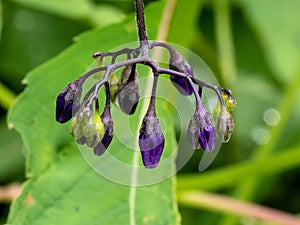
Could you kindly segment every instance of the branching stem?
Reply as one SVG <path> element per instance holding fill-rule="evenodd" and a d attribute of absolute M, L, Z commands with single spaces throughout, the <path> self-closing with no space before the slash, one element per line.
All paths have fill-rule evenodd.
<path fill-rule="evenodd" d="M 144 56 L 148 55 L 149 47 L 149 46 L 146 29 L 144 15 L 144 5 L 143 0 L 136 0 L 135 5 L 136 3 L 136 15 L 138 31 L 139 39 L 140 43 L 140 47 L 142 51 L 143 56 Z"/>

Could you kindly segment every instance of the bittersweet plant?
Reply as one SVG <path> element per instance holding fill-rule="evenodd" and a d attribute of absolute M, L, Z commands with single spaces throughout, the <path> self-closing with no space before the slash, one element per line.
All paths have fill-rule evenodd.
<path fill-rule="evenodd" d="M 64 123 L 73 118 L 72 123 L 72 133 L 78 144 L 82 145 L 85 144 L 94 149 L 95 155 L 102 155 L 108 147 L 113 137 L 113 121 L 110 110 L 110 104 L 118 99 L 118 104 L 122 111 L 129 115 L 134 113 L 140 98 L 140 92 L 138 82 L 138 72 L 135 65 L 140 64 L 150 67 L 154 76 L 152 88 L 152 93 L 148 109 L 143 119 L 139 134 L 139 145 L 144 166 L 147 168 L 155 168 L 159 163 L 165 144 L 165 139 L 156 114 L 155 101 L 158 78 L 163 74 L 169 75 L 172 83 L 182 95 L 188 96 L 194 94 L 196 101 L 196 110 L 190 121 L 188 128 L 188 137 L 191 143 L 192 148 L 196 149 L 201 148 L 205 151 L 213 151 L 216 145 L 216 133 L 218 133 L 222 142 L 227 142 L 230 138 L 234 125 L 230 112 L 236 103 L 229 90 L 203 82 L 195 77 L 191 66 L 183 56 L 167 43 L 148 40 L 144 18 L 144 5 L 142 0 L 135 0 L 139 45 L 135 48 L 125 48 L 115 52 L 96 52 L 92 56 L 100 61 L 97 66 L 66 86 L 57 97 L 56 108 L 56 120 L 60 123 Z M 219 102 L 215 111 L 216 117 L 216 128 L 212 119 L 202 102 L 202 88 L 208 88 L 213 90 L 217 94 Z M 154 49 L 159 47 L 166 49 L 169 53 L 169 68 L 160 67 L 151 57 L 150 52 Z M 100 72 L 104 73 L 104 76 L 94 84 L 90 90 L 82 97 L 82 85 L 89 77 Z M 98 102 L 100 90 L 104 86 L 105 88 L 106 100 L 103 112 L 100 117 Z M 123 67 L 121 77 L 117 78 L 114 72 Z M 110 61 L 106 65 L 102 65 L 103 61 L 110 56 Z M 117 60 L 122 56 L 127 58 L 124 60 Z"/>

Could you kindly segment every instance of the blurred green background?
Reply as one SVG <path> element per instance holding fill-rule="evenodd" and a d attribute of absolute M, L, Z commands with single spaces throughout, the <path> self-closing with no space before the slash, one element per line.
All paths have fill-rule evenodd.
<path fill-rule="evenodd" d="M 299 86 L 300 82 L 300 13 L 300 0 L 235 0 L 229 1 L 207 0 L 193 0 L 189 1 L 177 0 L 177 2 L 168 36 L 169 41 L 191 49 L 207 63 L 223 86 L 231 89 L 238 103 L 234 116 L 236 127 L 230 143 L 224 145 L 210 169 L 220 171 L 230 165 L 240 165 L 253 159 L 267 158 L 294 148 L 299 152 L 300 116 Z M 107 26 L 121 21 L 129 14 L 133 12 L 133 1 L 81 0 L 72 1 L 72 7 L 68 7 L 70 1 L 58 0 L 1 0 L 0 5 L 0 120 L 0 187 L 15 183 L 20 183 L 25 180 L 24 169 L 26 150 L 18 133 L 7 128 L 6 115 L 12 99 L 24 89 L 22 81 L 26 73 L 55 56 L 72 44 L 78 34 L 91 29 Z M 275 171 L 256 181 L 256 191 L 243 191 L 243 181 L 236 185 L 217 188 L 216 192 L 237 198 L 243 198 L 294 214 L 300 213 L 300 162 L 284 167 L 291 158 L 276 165 L 261 165 L 258 170 Z M 230 218 L 221 213 L 210 210 L 195 208 L 185 204 L 179 204 L 182 217 L 182 224 L 230 224 Z M 197 173 L 201 152 L 196 150 L 194 155 L 187 165 L 180 171 L 178 182 L 179 186 L 185 182 L 184 176 Z M 9 208 L 9 202 L 0 200 L 0 223 L 5 223 Z M 261 173 L 254 170 L 253 173 Z M 238 224 L 242 223 L 239 219 Z"/>

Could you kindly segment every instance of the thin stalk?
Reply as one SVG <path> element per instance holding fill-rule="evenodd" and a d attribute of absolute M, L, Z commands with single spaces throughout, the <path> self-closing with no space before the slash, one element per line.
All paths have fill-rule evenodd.
<path fill-rule="evenodd" d="M 287 149 L 282 150 L 281 152 L 263 159 L 243 162 L 213 170 L 207 171 L 199 176 L 199 173 L 192 174 L 178 175 L 177 178 L 177 188 L 179 191 L 184 190 L 196 189 L 207 190 L 219 190 L 225 188 L 233 187 L 241 182 L 245 180 L 246 177 L 249 177 L 249 173 L 257 179 L 267 175 L 276 174 L 289 170 L 293 168 L 299 167 L 300 163 L 300 146 L 295 148 Z"/>
<path fill-rule="evenodd" d="M 158 75 L 155 74 L 154 76 L 153 83 L 152 92 L 149 105 L 148 113 L 153 113 L 153 115 L 154 117 L 156 113 L 155 106 L 156 93 L 158 80 Z"/>
<path fill-rule="evenodd" d="M 110 110 L 110 89 L 108 81 L 106 84 L 105 82 L 105 87 L 106 99 L 105 108 L 106 110 Z"/>
<path fill-rule="evenodd" d="M 206 209 L 224 213 L 228 214 L 232 214 L 238 216 L 258 219 L 277 224 L 288 225 L 296 225 L 300 224 L 300 219 L 293 215 L 288 213 L 260 205 L 247 202 L 228 197 L 218 194 L 193 190 L 189 190 L 191 191 L 178 192 L 178 200 L 180 204 L 189 207 L 199 209 Z"/>
<path fill-rule="evenodd" d="M 140 44 L 142 51 L 143 56 L 148 55 L 149 48 L 148 43 L 147 33 L 146 30 L 144 12 L 144 5 L 143 0 L 137 0 L 135 1 L 136 7 L 136 16 L 138 31 L 139 38 Z"/>
<path fill-rule="evenodd" d="M 129 207 L 129 213 L 130 225 L 136 225 L 136 202 L 136 197 L 137 187 L 136 187 L 138 180 L 138 169 L 137 171 L 138 165 L 138 155 L 139 157 L 138 151 L 135 151 L 133 157 L 132 163 L 133 167 L 131 177 L 131 186 L 130 190 Z M 138 31 L 142 56 L 147 57 L 149 56 L 149 49 L 146 31 L 146 28 L 144 18 L 144 9 L 143 0 L 137 0 L 135 1 L 136 7 L 136 12 Z M 145 102 L 142 106 L 142 110 L 146 107 Z M 136 148 L 138 148 L 138 144 L 136 141 Z M 140 122 L 142 119 L 140 114 L 140 116 Z"/>
<path fill-rule="evenodd" d="M 11 107 L 13 103 L 16 98 L 15 92 L 14 94 L 9 88 L 8 88 L 0 82 L 0 104 L 3 108 L 7 110 Z"/>
<path fill-rule="evenodd" d="M 188 81 L 192 87 L 195 97 L 196 101 L 196 109 L 198 110 L 202 110 L 203 108 L 203 106 L 201 102 L 201 98 L 198 91 L 195 86 L 194 82 L 193 82 L 191 77 L 187 76 L 189 77 L 187 77 Z"/>

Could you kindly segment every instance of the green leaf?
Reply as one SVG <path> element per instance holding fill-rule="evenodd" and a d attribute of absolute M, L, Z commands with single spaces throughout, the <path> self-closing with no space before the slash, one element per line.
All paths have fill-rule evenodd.
<path fill-rule="evenodd" d="M 1 38 L 3 23 L 3 18 L 2 7 L 2 3 L 0 0 L 0 44 L 1 42 Z"/>
<path fill-rule="evenodd" d="M 82 156 L 69 132 L 70 123 L 62 125 L 56 123 L 54 118 L 56 97 L 66 84 L 84 73 L 89 66 L 93 62 L 92 53 L 100 50 L 107 51 L 120 45 L 136 41 L 137 37 L 134 16 L 129 19 L 120 24 L 88 32 L 78 37 L 76 43 L 58 56 L 30 72 L 25 79 L 27 86 L 25 90 L 17 100 L 9 113 L 8 120 L 9 124 L 21 133 L 25 145 L 28 150 L 26 161 L 26 173 L 29 178 L 25 184 L 21 194 L 13 203 L 11 207 L 8 222 L 10 224 L 106 224 L 171 224 L 179 224 L 179 218 L 174 189 L 174 177 L 165 178 L 165 174 L 175 174 L 174 156 L 175 142 L 173 127 L 173 121 L 169 114 L 170 106 L 162 101 L 157 101 L 157 110 L 160 117 L 168 126 L 164 127 L 166 145 L 162 161 L 168 161 L 159 165 L 157 169 L 150 170 L 142 167 L 135 167 L 131 168 L 127 182 L 137 185 L 147 181 L 155 176 L 162 181 L 145 187 L 140 187 L 121 185 L 122 181 L 110 179 L 102 175 L 96 167 L 107 168 L 104 172 L 108 175 L 118 176 L 121 180 L 124 174 L 128 177 L 128 171 L 124 171 L 107 160 L 111 156 L 128 165 L 141 165 L 140 153 L 124 145 L 115 134 L 112 144 L 102 157 L 97 157 L 92 154 L 90 149 L 81 148 Z M 166 1 L 161 1 L 149 6 L 146 11 L 149 39 L 155 39 Z M 118 120 L 115 115 L 115 131 L 119 130 L 119 133 L 130 133 L 131 129 L 136 139 L 132 139 L 133 143 L 137 141 L 136 133 L 142 117 L 147 105 L 140 103 L 135 116 L 129 118 L 130 130 L 123 121 L 117 123 Z M 113 114 L 121 115 L 121 111 L 113 106 Z M 147 76 L 141 65 L 141 75 Z M 86 163 L 85 158 L 90 165 Z"/>
<path fill-rule="evenodd" d="M 280 0 L 272 1 L 272 9 L 270 9 L 270 2 L 257 0 L 249 0 L 247 1 L 239 1 L 253 28 L 257 33 L 267 57 L 267 59 L 271 66 L 274 74 L 276 75 L 278 80 L 286 83 L 292 80 L 292 79 L 297 73 L 299 68 L 300 52 L 300 28 L 298 22 L 300 19 L 299 9 L 300 5 L 300 1 L 290 1 Z"/>
<path fill-rule="evenodd" d="M 39 11 L 43 11 L 47 13 L 51 13 L 55 15 L 71 19 L 75 19 L 80 20 L 85 19 L 93 25 L 99 27 L 103 27 L 115 23 L 119 22 L 125 18 L 124 14 L 118 9 L 109 5 L 102 4 L 99 6 L 95 5 L 92 1 L 88 0 L 63 0 L 65 1 L 57 0 L 42 0 L 44 1 L 36 0 L 13 0 L 16 2 L 25 6 Z"/>
<path fill-rule="evenodd" d="M 6 123 L 4 120 L 0 120 L 0 182 L 2 183 L 8 180 L 21 174 L 23 174 L 24 168 L 24 157 L 22 154 L 21 150 L 22 148 L 22 144 L 21 139 L 18 133 L 14 131 L 8 130 Z"/>
<path fill-rule="evenodd" d="M 172 20 L 172 24 L 168 38 L 170 41 L 183 46 L 187 47 L 191 46 L 191 42 L 195 40 L 197 24 L 197 17 L 202 6 L 203 2 L 198 0 L 190 0 L 188 5 L 185 0 L 179 0 L 178 1 L 174 17 Z M 181 35 L 184 33 L 186 35 Z"/>

